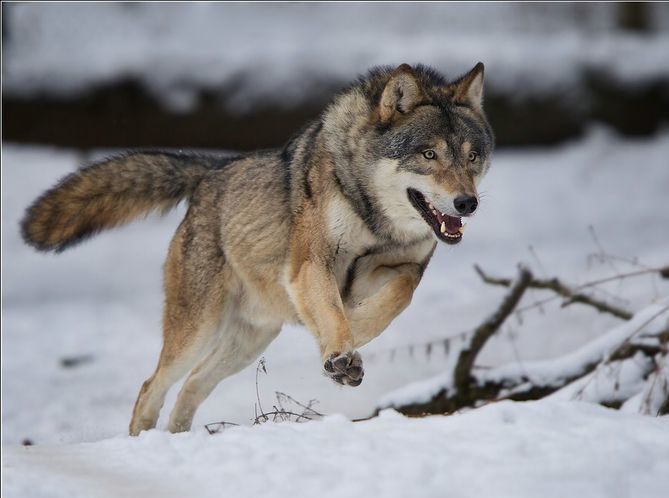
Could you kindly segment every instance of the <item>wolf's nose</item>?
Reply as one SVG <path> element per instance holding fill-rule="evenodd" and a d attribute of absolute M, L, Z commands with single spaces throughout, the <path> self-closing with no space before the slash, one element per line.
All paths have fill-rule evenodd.
<path fill-rule="evenodd" d="M 465 215 L 469 215 L 473 213 L 477 209 L 478 203 L 476 197 L 472 196 L 458 196 L 454 201 L 454 205 L 459 214 Z"/>

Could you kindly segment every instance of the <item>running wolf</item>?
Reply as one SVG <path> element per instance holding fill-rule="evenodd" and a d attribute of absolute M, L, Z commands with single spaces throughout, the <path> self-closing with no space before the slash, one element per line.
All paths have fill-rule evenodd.
<path fill-rule="evenodd" d="M 190 371 L 169 418 L 168 431 L 189 431 L 195 411 L 220 381 L 252 363 L 278 334 L 284 322 L 301 323 L 317 338 L 325 374 L 341 385 L 358 386 L 364 377 L 361 357 L 356 349 L 378 336 L 409 303 L 438 242 L 458 244 L 463 232 L 462 218 L 475 214 L 479 201 L 476 186 L 489 168 L 495 138 L 482 109 L 484 67 L 480 62 L 472 70 L 451 82 L 426 65 L 375 68 L 336 95 L 323 112 L 279 149 L 246 153 L 234 157 L 153 151 L 127 153 L 90 165 L 64 178 L 30 205 L 21 224 L 23 239 L 38 250 L 60 252 L 105 229 L 119 226 L 152 211 L 167 211 L 186 198 L 189 207 L 171 242 L 164 269 L 163 346 L 155 372 L 140 388 L 129 429 L 131 436 L 155 427 L 167 390 Z"/>

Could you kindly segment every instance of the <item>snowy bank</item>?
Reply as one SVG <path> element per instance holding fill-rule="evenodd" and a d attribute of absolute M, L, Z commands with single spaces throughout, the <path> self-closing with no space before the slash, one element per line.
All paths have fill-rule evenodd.
<path fill-rule="evenodd" d="M 4 496 L 16 498 L 177 497 L 344 497 L 471 497 L 522 498 L 579 496 L 591 498 L 632 497 L 663 498 L 669 486 L 669 417 L 655 418 L 627 414 L 587 404 L 543 401 L 523 403 L 502 402 L 463 414 L 412 419 L 387 410 L 376 419 L 354 423 L 339 415 L 304 424 L 288 423 L 226 429 L 223 433 L 211 436 L 203 432 L 174 435 L 154 430 L 135 438 L 119 437 L 93 443 L 58 446 L 4 446 Z"/>
<path fill-rule="evenodd" d="M 590 401 L 608 406 L 619 405 L 633 397 L 633 402 L 625 405 L 630 412 L 635 406 L 640 412 L 655 415 L 669 394 L 669 358 L 666 353 L 666 336 L 669 332 L 669 298 L 664 298 L 638 312 L 630 319 L 574 351 L 557 358 L 535 361 L 518 361 L 497 367 L 472 372 L 472 388 L 484 388 L 492 392 L 486 399 L 476 398 L 479 404 L 488 399 L 500 399 L 517 396 L 511 399 L 535 399 L 549 395 L 553 399 Z M 378 404 L 379 408 L 392 408 L 421 413 L 428 410 L 428 403 L 437 403 L 429 413 L 440 413 L 454 409 L 440 409 L 439 398 L 455 397 L 458 393 L 454 364 L 462 351 L 470 348 L 471 332 L 450 354 L 450 361 L 445 362 L 445 371 L 434 377 L 412 383 L 382 397 Z M 647 355 L 641 353 L 642 348 L 648 349 Z M 464 401 L 463 405 L 468 406 L 473 403 Z M 630 350 L 622 354 L 625 348 Z"/>

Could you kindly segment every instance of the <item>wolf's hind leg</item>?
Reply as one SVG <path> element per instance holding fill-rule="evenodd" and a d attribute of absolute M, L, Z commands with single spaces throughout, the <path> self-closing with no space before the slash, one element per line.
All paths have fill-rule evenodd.
<path fill-rule="evenodd" d="M 215 231 L 204 224 L 189 210 L 189 214 L 179 227 L 171 244 L 165 267 L 165 290 L 166 298 L 163 319 L 164 342 L 156 371 L 142 386 L 135 405 L 129 431 L 131 435 L 136 435 L 143 430 L 154 429 L 168 389 L 195 366 L 209 348 L 215 345 L 220 326 L 226 286 L 226 275 L 225 260 L 215 238 Z M 193 236 L 197 228 L 197 237 Z"/>
<path fill-rule="evenodd" d="M 166 344 L 163 348 L 158 365 L 153 375 L 148 379 L 143 384 L 135 404 L 129 430 L 130 435 L 135 436 L 144 430 L 155 428 L 166 394 L 171 386 L 181 378 L 195 365 L 202 354 L 202 344 L 192 344 L 177 354 Z"/>
<path fill-rule="evenodd" d="M 351 292 L 346 301 L 346 312 L 352 331 L 355 348 L 359 347 L 369 342 L 385 330 L 392 320 L 404 310 L 410 303 L 413 293 L 419 282 L 423 271 L 423 265 L 415 263 L 406 263 L 395 265 L 383 265 L 379 266 L 366 275 L 362 275 L 354 281 Z"/>
<path fill-rule="evenodd" d="M 238 372 L 253 362 L 279 333 L 280 325 L 275 327 L 258 327 L 239 319 L 233 318 L 223 324 L 224 329 L 216 346 L 189 375 L 180 392 L 176 403 L 171 414 L 168 426 L 169 432 L 182 432 L 190 429 L 195 412 L 200 405 L 223 379 Z"/>

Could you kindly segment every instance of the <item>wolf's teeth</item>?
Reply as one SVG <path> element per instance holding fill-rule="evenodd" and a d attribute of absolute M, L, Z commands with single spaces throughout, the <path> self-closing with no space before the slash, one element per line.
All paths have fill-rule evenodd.
<path fill-rule="evenodd" d="M 446 231 L 445 222 L 442 221 L 441 225 L 440 226 L 440 231 L 443 235 Z"/>
<path fill-rule="evenodd" d="M 432 210 L 434 211 L 434 208 L 432 204 L 430 203 L 428 203 L 428 207 Z"/>
<path fill-rule="evenodd" d="M 463 234 L 466 226 L 466 224 L 462 224 L 459 228 L 460 235 L 461 234 Z"/>

